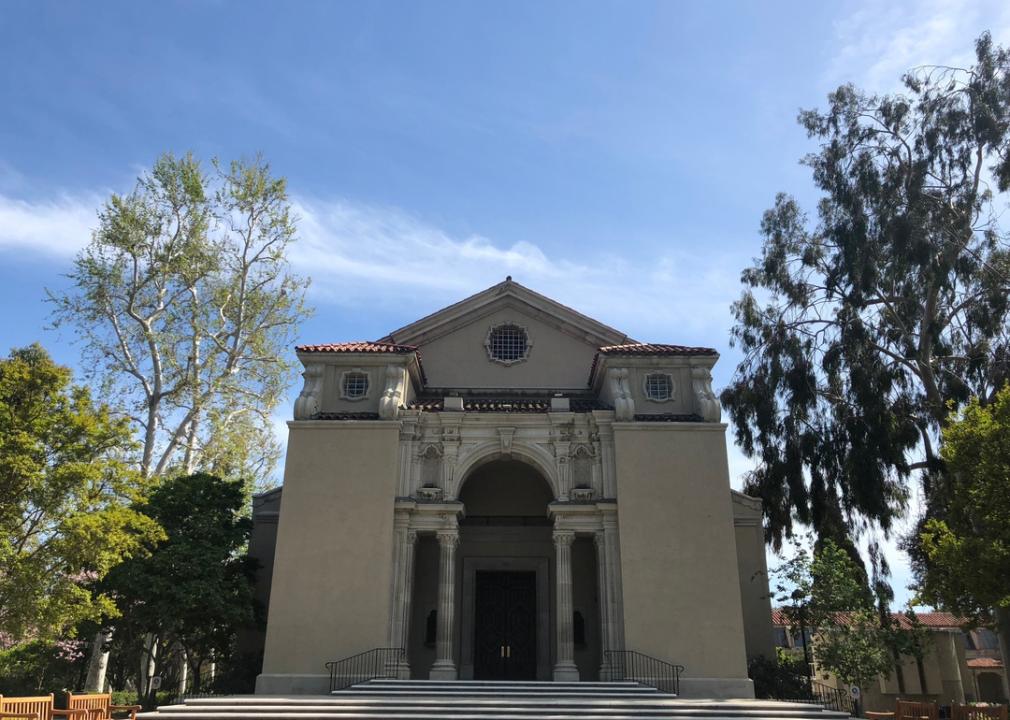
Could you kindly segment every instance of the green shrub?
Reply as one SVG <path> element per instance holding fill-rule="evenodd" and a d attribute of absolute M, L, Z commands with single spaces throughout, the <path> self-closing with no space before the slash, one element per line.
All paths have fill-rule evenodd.
<path fill-rule="evenodd" d="M 804 661 L 785 658 L 771 659 L 762 656 L 758 656 L 751 659 L 748 664 L 748 675 L 754 684 L 755 697 L 761 699 L 801 699 L 809 696 L 808 679 L 804 671 Z"/>

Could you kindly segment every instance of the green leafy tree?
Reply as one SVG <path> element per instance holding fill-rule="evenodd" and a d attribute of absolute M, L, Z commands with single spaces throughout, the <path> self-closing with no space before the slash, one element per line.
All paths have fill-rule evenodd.
<path fill-rule="evenodd" d="M 922 642 L 921 634 L 899 627 L 887 609 L 890 590 L 884 585 L 885 597 L 875 597 L 862 566 L 853 559 L 848 551 L 826 538 L 812 556 L 797 542 L 792 557 L 776 570 L 776 597 L 795 632 L 800 636 L 811 635 L 813 648 L 803 647 L 808 662 L 813 661 L 820 670 L 828 672 L 850 685 L 867 686 L 880 675 L 889 675 L 900 656 L 913 651 L 915 642 Z"/>
<path fill-rule="evenodd" d="M 868 526 L 888 530 L 906 506 L 908 478 L 915 471 L 938 469 L 937 436 L 949 413 L 975 395 L 989 400 L 1010 376 L 1010 256 L 1002 211 L 1010 195 L 1010 54 L 985 35 L 976 41 L 976 63 L 968 68 L 931 67 L 906 74 L 902 93 L 877 97 L 845 84 L 830 95 L 827 109 L 802 111 L 798 120 L 820 147 L 804 159 L 821 194 L 815 222 L 788 195 L 781 194 L 762 220 L 763 248 L 754 265 L 743 272 L 744 295 L 734 305 L 733 341 L 745 355 L 730 386 L 721 394 L 741 446 L 758 463 L 746 491 L 762 498 L 768 539 L 778 548 L 797 522 L 843 545 Z"/>
<path fill-rule="evenodd" d="M 113 195 L 103 208 L 91 243 L 75 260 L 72 291 L 51 295 L 56 325 L 71 325 L 84 339 L 84 352 L 93 376 L 121 406 L 142 438 L 138 462 L 142 476 L 188 474 L 228 458 L 227 469 L 256 470 L 253 482 L 269 478 L 279 453 L 271 432 L 270 415 L 284 393 L 293 368 L 288 352 L 297 324 L 309 314 L 303 301 L 307 282 L 291 272 L 286 254 L 296 232 L 284 179 L 274 177 L 263 160 L 213 165 L 208 174 L 191 154 L 179 159 L 166 153 L 140 179 L 130 195 Z M 236 433 L 246 440 L 235 445 Z"/>
<path fill-rule="evenodd" d="M 109 594 L 92 591 L 90 584 L 126 558 L 143 556 L 146 548 L 162 536 L 157 522 L 131 506 L 145 487 L 123 459 L 131 444 L 129 428 L 123 420 L 114 418 L 108 407 L 94 403 L 87 388 L 71 385 L 71 371 L 54 363 L 46 351 L 38 344 L 14 350 L 0 362 L 0 633 L 13 642 L 55 640 L 72 633 L 78 622 L 119 613 Z"/>
<path fill-rule="evenodd" d="M 1010 479 L 1010 385 L 1006 385 L 988 405 L 974 399 L 951 420 L 944 429 L 942 455 L 948 470 L 935 486 L 917 533 L 906 545 L 910 553 L 921 599 L 980 622 L 997 621 L 1003 657 L 1010 657 Z"/>
<path fill-rule="evenodd" d="M 201 662 L 230 655 L 238 629 L 254 626 L 258 619 L 252 592 L 252 562 L 244 553 L 252 523 L 243 513 L 245 497 L 241 481 L 223 480 L 205 473 L 170 479 L 155 489 L 142 507 L 144 512 L 161 524 L 168 536 L 149 556 L 129 559 L 111 570 L 102 587 L 114 598 L 124 614 L 117 623 L 116 634 L 124 639 L 122 652 L 142 655 L 155 675 L 177 671 L 179 662 L 187 662 L 192 670 L 199 669 Z"/>

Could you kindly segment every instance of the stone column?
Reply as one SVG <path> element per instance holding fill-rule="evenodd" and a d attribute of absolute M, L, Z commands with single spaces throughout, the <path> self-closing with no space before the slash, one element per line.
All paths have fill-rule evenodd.
<path fill-rule="evenodd" d="M 414 561 L 417 532 L 405 526 L 407 521 L 398 519 L 394 539 L 394 565 L 392 612 L 389 631 L 388 648 L 403 648 L 405 652 L 409 650 L 410 622 L 412 610 L 412 589 L 414 573 Z M 409 656 L 403 655 L 404 663 L 399 667 L 387 667 L 387 675 L 396 672 L 396 676 L 404 679 L 410 679 Z"/>
<path fill-rule="evenodd" d="M 555 530 L 553 536 L 556 552 L 556 642 L 557 648 L 556 661 L 553 672 L 553 681 L 579 681 L 579 673 L 574 661 L 573 610 L 571 556 L 571 546 L 575 536 L 573 530 Z"/>
<path fill-rule="evenodd" d="M 600 628 L 599 636 L 601 645 L 599 678 L 602 682 L 610 680 L 610 660 L 606 654 L 611 649 L 610 645 L 611 635 L 611 610 L 608 598 L 609 591 L 608 584 L 608 572 L 606 558 L 606 539 L 603 531 L 599 530 L 594 535 L 594 543 L 596 551 L 597 565 L 598 601 Z"/>
<path fill-rule="evenodd" d="M 458 528 L 439 530 L 437 534 L 440 550 L 436 645 L 436 659 L 431 669 L 429 678 L 440 680 L 456 680 L 458 675 L 457 667 L 453 660 L 455 609 L 455 579 L 456 575 L 455 558 L 456 549 L 459 541 Z"/>

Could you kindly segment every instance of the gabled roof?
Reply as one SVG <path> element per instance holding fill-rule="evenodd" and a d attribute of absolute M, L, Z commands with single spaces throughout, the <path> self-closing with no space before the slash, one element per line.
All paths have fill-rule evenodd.
<path fill-rule="evenodd" d="M 416 345 L 422 345 L 492 311 L 503 303 L 513 306 L 570 334 L 578 336 L 595 346 L 612 345 L 633 342 L 625 333 L 597 321 L 526 287 L 514 281 L 509 275 L 506 280 L 394 331 L 382 338 L 379 342 Z"/>

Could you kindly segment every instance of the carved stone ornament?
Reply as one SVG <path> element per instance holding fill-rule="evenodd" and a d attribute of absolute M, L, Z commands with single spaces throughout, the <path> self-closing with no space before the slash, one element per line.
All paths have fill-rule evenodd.
<path fill-rule="evenodd" d="M 444 452 L 441 443 L 432 443 L 423 447 L 418 454 L 419 457 L 425 459 L 437 459 L 443 457 Z"/>
<path fill-rule="evenodd" d="M 379 415 L 381 419 L 392 420 L 398 418 L 403 392 L 404 373 L 401 367 L 394 365 L 388 365 L 385 370 L 385 386 L 379 402 Z"/>
<path fill-rule="evenodd" d="M 324 366 L 320 363 L 308 363 L 302 374 L 304 381 L 303 389 L 296 400 L 294 406 L 294 420 L 312 419 L 320 412 L 321 406 Z"/>
<path fill-rule="evenodd" d="M 712 378 L 709 369 L 702 367 L 694 367 L 692 371 L 692 385 L 699 413 L 706 422 L 719 422 L 721 418 L 721 404 L 711 388 Z"/>
<path fill-rule="evenodd" d="M 629 381 L 629 372 L 627 368 L 613 368 L 608 371 L 608 380 L 615 410 L 615 418 L 619 421 L 629 421 L 634 419 L 635 407 Z"/>
<path fill-rule="evenodd" d="M 593 500 L 595 496 L 595 492 L 593 488 L 589 487 L 577 487 L 572 489 L 570 494 L 571 498 L 574 502 L 589 502 Z"/>
<path fill-rule="evenodd" d="M 443 490 L 437 487 L 423 486 L 418 488 L 416 492 L 417 496 L 420 500 L 436 502 L 441 501 L 443 497 Z"/>
<path fill-rule="evenodd" d="M 514 427 L 499 427 L 498 430 L 500 440 L 501 454 L 506 458 L 510 458 L 512 453 L 512 446 L 515 429 Z"/>

